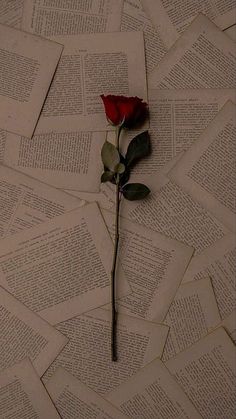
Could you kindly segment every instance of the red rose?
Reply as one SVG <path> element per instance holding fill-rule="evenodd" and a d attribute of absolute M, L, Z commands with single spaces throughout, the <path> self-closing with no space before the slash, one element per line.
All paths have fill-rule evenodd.
<path fill-rule="evenodd" d="M 105 96 L 101 95 L 105 109 L 106 115 L 109 122 L 116 126 L 121 125 L 127 128 L 132 128 L 143 123 L 147 116 L 147 104 L 141 99 L 137 97 L 130 97 L 110 95 Z"/>

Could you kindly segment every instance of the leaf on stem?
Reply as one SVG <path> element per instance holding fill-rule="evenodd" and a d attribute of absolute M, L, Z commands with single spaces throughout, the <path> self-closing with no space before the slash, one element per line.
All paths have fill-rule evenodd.
<path fill-rule="evenodd" d="M 130 184 L 126 184 L 122 189 L 122 192 L 124 196 L 126 199 L 131 201 L 136 200 L 140 200 L 144 198 L 150 193 L 150 189 L 145 185 L 140 183 L 128 183 Z"/>
<path fill-rule="evenodd" d="M 111 143 L 107 141 L 103 144 L 103 146 L 101 152 L 102 161 L 105 167 L 111 171 L 113 171 L 114 172 L 116 167 L 120 162 L 120 156 L 118 151 L 115 146 Z"/>
<path fill-rule="evenodd" d="M 111 181 L 114 175 L 114 172 L 109 171 L 105 171 L 102 175 L 101 178 L 101 182 L 104 183 L 108 181 Z"/>
<path fill-rule="evenodd" d="M 124 164 L 123 163 L 119 163 L 116 167 L 115 169 L 115 173 L 121 174 L 125 172 L 125 168 L 126 169 Z"/>
<path fill-rule="evenodd" d="M 127 167 L 129 167 L 133 165 L 139 160 L 147 156 L 151 153 L 151 144 L 150 137 L 148 131 L 144 131 L 143 133 L 139 134 L 135 137 L 131 141 L 128 147 L 126 155 L 126 163 Z"/>

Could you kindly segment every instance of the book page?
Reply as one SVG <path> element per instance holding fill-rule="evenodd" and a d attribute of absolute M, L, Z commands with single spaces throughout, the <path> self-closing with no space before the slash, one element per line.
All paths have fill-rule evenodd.
<path fill-rule="evenodd" d="M 221 326 L 223 326 L 235 344 L 236 344 L 236 308 L 232 313 L 221 322 Z"/>
<path fill-rule="evenodd" d="M 111 404 L 92 390 L 90 389 L 63 368 L 59 367 L 50 380 L 46 384 L 46 388 L 62 419 L 76 418 L 79 411 L 79 419 L 85 419 L 97 418 L 104 419 L 127 419 L 127 416 L 125 415 Z"/>
<path fill-rule="evenodd" d="M 147 101 L 146 84 L 146 73 L 143 36 L 143 32 L 116 32 L 82 35 L 60 36 L 53 37 L 58 43 L 63 43 L 65 47 L 48 95 L 43 108 L 36 130 L 37 134 L 52 132 L 63 132 L 65 126 L 69 126 L 71 131 L 104 131 L 112 129 L 106 118 L 102 101 L 100 97 L 101 94 L 109 94 L 131 96 L 137 96 Z"/>
<path fill-rule="evenodd" d="M 112 209 L 114 206 L 114 197 L 115 199 L 113 192 L 109 187 L 107 183 L 101 183 L 100 186 L 100 190 L 98 193 L 94 193 L 82 192 L 72 190 L 68 190 L 64 191 L 67 192 L 77 197 L 81 200 L 84 200 L 84 204 L 86 201 L 91 203 L 96 202 L 97 202 L 100 208 L 105 209 Z"/>
<path fill-rule="evenodd" d="M 236 107 L 231 101 L 226 104 L 196 142 L 191 147 L 184 155 L 168 175 L 172 179 L 187 191 L 190 195 L 224 224 L 230 231 L 236 231 L 236 206 L 235 202 L 236 190 L 236 175 L 235 166 L 236 148 L 235 144 L 236 130 Z"/>
<path fill-rule="evenodd" d="M 118 301 L 118 311 L 140 318 L 162 322 L 175 295 L 193 253 L 193 249 L 167 237 L 146 228 L 136 223 L 120 218 L 120 241 L 119 248 L 120 262 L 127 278 L 133 293 L 123 298 Z M 114 213 L 103 210 L 102 214 L 109 231 L 114 239 L 115 224 Z"/>
<path fill-rule="evenodd" d="M 191 403 L 188 398 L 160 360 L 156 359 L 148 365 L 140 370 L 139 372 L 116 389 L 108 394 L 106 398 L 124 412 L 130 419 L 139 419 L 143 418 L 148 419 L 201 419 L 200 415 Z"/>
<path fill-rule="evenodd" d="M 69 342 L 52 364 L 46 373 L 43 378 L 46 382 L 54 373 L 59 366 L 64 368 L 89 387 L 101 395 L 104 395 L 122 383 L 138 371 L 141 367 L 150 362 L 157 357 L 161 357 L 168 332 L 168 326 L 157 324 L 121 314 L 118 315 L 117 334 L 118 362 L 112 362 L 111 357 L 111 312 L 100 308 L 90 312 L 73 318 L 57 325 L 56 328 L 62 333 L 69 338 Z"/>
<path fill-rule="evenodd" d="M 47 392 L 31 364 L 29 360 L 26 359 L 21 362 L 7 369 L 0 373 L 0 389 L 1 411 L 0 413 L 2 418 L 44 419 L 48 418 L 53 419 L 61 419 Z"/>
<path fill-rule="evenodd" d="M 236 25 L 234 25 L 230 27 L 224 31 L 227 35 L 228 36 L 234 41 L 236 42 Z"/>
<path fill-rule="evenodd" d="M 21 24 L 23 10 L 23 6 L 24 0 L 1 0 L 0 5 L 0 23 L 5 24 L 12 27 L 20 28 Z"/>
<path fill-rule="evenodd" d="M 235 65 L 235 43 L 204 15 L 200 14 L 170 49 L 161 62 L 152 72 L 149 76 L 149 86 L 161 89 L 187 89 L 192 88 L 196 89 L 203 88 L 233 88 L 236 86 Z"/>
<path fill-rule="evenodd" d="M 176 39 L 175 34 L 173 36 L 173 31 L 171 25 L 167 26 L 168 22 L 165 22 L 165 37 L 163 38 L 160 33 L 160 31 L 157 27 L 155 28 L 147 15 L 144 11 L 140 0 L 125 0 L 122 14 L 121 25 L 121 31 L 143 31 L 144 36 L 145 50 L 147 73 L 149 74 L 155 67 L 160 61 L 165 54 L 172 45 Z M 164 24 L 163 27 L 164 30 Z"/>
<path fill-rule="evenodd" d="M 92 0 L 88 1 L 58 0 L 51 1 L 43 0 L 25 0 L 24 11 L 22 21 L 22 28 L 27 31 L 46 37 L 50 37 L 56 35 L 71 35 L 81 33 L 111 32 L 120 30 L 121 15 L 123 3 L 123 0 Z"/>
<path fill-rule="evenodd" d="M 27 137 L 31 137 L 34 131 L 41 110 L 51 82 L 63 49 L 63 45 L 30 34 L 11 27 L 0 24 L 0 76 L 2 81 L 0 85 L 0 128 Z"/>
<path fill-rule="evenodd" d="M 64 192 L 49 186 L 6 166 L 0 165 L 0 239 L 29 228 L 76 208 L 80 207 L 84 203 L 80 199 L 72 196 Z"/>
<path fill-rule="evenodd" d="M 224 29 L 236 22 L 236 9 L 235 2 L 231 0 L 224 0 L 220 1 L 216 0 L 211 1 L 205 0 L 198 1 L 186 0 L 164 1 L 166 0 L 142 0 L 143 6 L 146 11 L 149 15 L 154 25 L 159 26 L 162 20 L 168 21 L 175 33 L 176 39 L 187 28 L 192 21 L 200 12 L 207 16 L 211 21 L 215 22 L 220 29 Z"/>
<path fill-rule="evenodd" d="M 100 178 L 103 168 L 100 156 L 102 146 L 106 138 L 106 134 L 102 132 L 98 132 L 66 131 L 64 128 L 63 132 L 55 133 L 51 132 L 39 135 L 35 135 L 30 139 L 25 137 L 21 137 L 14 134 L 6 133 L 4 149 L 2 158 L 5 164 L 49 184 L 61 189 L 68 189 L 92 192 L 98 192 L 100 187 Z"/>
<path fill-rule="evenodd" d="M 201 415 L 203 419 L 211 419 L 220 418 L 235 419 L 235 362 L 236 350 L 234 345 L 222 327 L 207 336 L 166 363 L 167 367 L 174 376 Z"/>
<path fill-rule="evenodd" d="M 0 339 L 1 352 L 0 361 L 0 371 L 22 360 L 26 357 L 29 357 L 35 369 L 41 377 L 69 340 L 64 335 L 59 332 L 40 317 L 26 307 L 22 303 L 1 287 L 0 288 L 0 328 L 1 332 Z"/>
<path fill-rule="evenodd" d="M 220 321 L 220 317 L 217 305 L 211 283 L 209 279 L 205 278 L 198 281 L 189 282 L 180 286 L 171 305 L 164 321 L 170 328 L 163 354 L 162 359 L 165 362 L 200 339 L 205 336 L 218 325 Z"/>
<path fill-rule="evenodd" d="M 221 316 L 224 319 L 231 314 L 234 309 L 236 309 L 236 286 L 235 282 L 236 274 L 236 266 L 235 262 L 236 252 L 236 243 L 235 236 L 231 234 L 228 234 L 220 240 L 200 254 L 193 258 L 188 267 L 182 282 L 186 282 L 200 279 L 207 276 L 211 279 L 214 291 Z"/>
<path fill-rule="evenodd" d="M 112 261 L 112 243 L 100 212 L 96 204 L 90 204 L 85 207 L 74 210 L 40 225 L 2 240 L 0 252 L 0 284 L 32 310 L 36 312 L 51 324 L 55 324 L 92 309 L 110 302 L 110 276 Z M 130 289 L 124 275 L 121 266 L 118 270 L 119 282 L 117 286 L 117 296 L 123 296 L 129 293 Z"/>

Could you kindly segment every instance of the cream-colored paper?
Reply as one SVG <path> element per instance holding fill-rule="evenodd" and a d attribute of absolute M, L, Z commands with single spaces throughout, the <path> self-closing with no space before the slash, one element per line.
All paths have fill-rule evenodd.
<path fill-rule="evenodd" d="M 175 34 L 176 39 L 189 25 L 196 16 L 201 12 L 214 22 L 222 29 L 224 29 L 236 22 L 236 9 L 235 2 L 231 0 L 214 0 L 210 2 L 208 0 L 194 1 L 185 0 L 187 1 L 179 0 L 167 2 L 164 0 L 142 0 L 143 6 L 146 11 L 149 15 L 154 25 L 162 29 L 161 22 L 163 21 L 168 23 Z"/>
<path fill-rule="evenodd" d="M 25 306 L 0 286 L 0 345 L 1 349 L 0 362 L 0 371 L 20 361 L 26 357 L 29 357 L 37 372 L 41 376 L 47 369 L 66 344 L 68 339 L 36 314 Z M 0 418 L 1 416 L 1 407 L 0 409 Z"/>
<path fill-rule="evenodd" d="M 72 196 L 64 192 L 49 186 L 6 166 L 0 165 L 0 239 L 29 228 L 80 206 L 84 203 L 80 199 Z"/>
<path fill-rule="evenodd" d="M 21 24 L 23 10 L 23 6 L 24 0 L 1 0 L 0 5 L 0 23 L 2 23 L 10 26 L 19 28 Z"/>
<path fill-rule="evenodd" d="M 234 41 L 236 42 L 236 25 L 232 25 L 234 26 L 230 27 L 224 31 L 227 35 L 228 36 Z"/>
<path fill-rule="evenodd" d="M 192 402 L 200 413 L 203 419 L 213 419 L 217 418 L 231 419 L 235 419 L 235 364 L 236 350 L 234 345 L 223 328 L 219 328 L 195 344 L 190 348 L 182 352 L 166 363 L 167 367 L 174 376 Z"/>
<path fill-rule="evenodd" d="M 235 43 L 204 15 L 200 14 L 171 48 L 157 67 L 152 72 L 149 76 L 149 87 L 162 89 L 203 88 L 233 88 L 236 86 L 235 65 Z"/>
<path fill-rule="evenodd" d="M 162 185 L 160 189 L 155 191 L 155 175 L 150 179 L 151 195 L 141 202 L 132 202 L 125 205 L 123 214 L 128 218 L 153 230 L 184 243 L 189 246 L 195 248 L 195 253 L 199 253 L 209 246 L 214 243 L 228 233 L 227 228 L 220 223 L 213 215 L 206 210 L 198 203 L 191 198 L 191 196 L 176 184 L 164 177 Z M 159 183 L 158 175 L 157 179 Z"/>
<path fill-rule="evenodd" d="M 235 344 L 236 344 L 236 308 L 232 313 L 221 322 L 221 326 L 223 326 Z"/>
<path fill-rule="evenodd" d="M 108 0 L 70 1 L 66 0 L 49 2 L 44 0 L 24 0 L 24 11 L 22 19 L 22 28 L 30 32 L 35 33 L 44 37 L 50 37 L 54 35 L 70 35 L 81 33 L 92 33 L 118 31 L 120 30 L 121 15 L 123 3 L 123 0 Z"/>
<path fill-rule="evenodd" d="M 31 137 L 33 133 L 57 65 L 63 49 L 62 45 L 5 25 L 0 24 L 0 75 L 1 79 L 0 90 L 0 127 L 5 130 L 19 134 L 27 137 Z"/>
<path fill-rule="evenodd" d="M 120 236 L 121 240 L 119 249 L 120 261 L 132 290 L 132 294 L 120 299 L 117 305 L 119 311 L 140 318 L 162 322 L 175 295 L 192 255 L 194 249 L 151 230 L 147 229 L 139 224 L 120 218 Z M 114 237 L 114 214 L 108 211 L 102 211 L 105 222 L 112 237 Z"/>
<path fill-rule="evenodd" d="M 125 0 L 122 14 L 121 25 L 121 31 L 138 31 L 142 30 L 144 34 L 145 50 L 147 73 L 149 74 L 155 67 L 160 61 L 165 54 L 172 45 L 176 39 L 175 34 L 173 36 L 173 33 L 171 25 L 169 25 L 168 30 L 166 27 L 165 30 L 168 35 L 165 39 L 160 35 L 160 31 L 154 27 L 151 21 L 147 15 L 144 11 L 142 7 L 141 0 Z"/>
<path fill-rule="evenodd" d="M 156 359 L 148 365 L 140 370 L 139 372 L 112 392 L 105 396 L 106 398 L 124 412 L 130 419 L 175 419 L 179 418 L 188 419 L 202 419 L 196 410 L 180 387 L 160 360 Z"/>
<path fill-rule="evenodd" d="M 183 282 L 186 282 L 203 278 L 207 276 L 211 279 L 217 302 L 221 316 L 224 320 L 236 307 L 236 289 L 235 285 L 236 271 L 235 256 L 236 258 L 236 241 L 234 235 L 228 234 L 220 240 L 199 255 L 192 259 L 184 276 Z"/>
<path fill-rule="evenodd" d="M 27 306 L 49 322 L 55 324 L 92 309 L 110 302 L 110 276 L 112 260 L 112 243 L 100 212 L 96 204 L 90 204 L 85 207 L 74 210 L 40 225 L 0 241 L 0 283 L 4 287 Z M 119 281 L 117 293 L 121 296 L 128 294 L 130 289 L 126 281 L 121 267 L 118 269 Z"/>
<path fill-rule="evenodd" d="M 49 184 L 61 189 L 69 189 L 90 192 L 98 192 L 100 185 L 100 177 L 102 173 L 101 149 L 106 137 L 104 132 L 71 132 L 64 129 L 61 133 L 47 133 L 39 135 L 35 135 L 30 139 L 12 134 L 8 133 L 5 134 L 5 144 L 2 158 L 5 164 Z"/>
<path fill-rule="evenodd" d="M 58 42 L 63 43 L 65 47 L 57 71 L 46 100 L 35 133 L 63 132 L 65 126 L 69 126 L 71 131 L 104 131 L 112 129 L 106 118 L 102 101 L 100 97 L 101 94 L 113 94 L 131 96 L 137 96 L 145 100 L 147 99 L 146 84 L 146 74 L 143 35 L 141 32 L 113 33 L 104 33 L 83 35 L 57 36 L 52 38 Z"/>
<path fill-rule="evenodd" d="M 97 202 L 100 208 L 107 209 L 112 209 L 114 205 L 114 197 L 115 199 L 113 192 L 109 187 L 107 183 L 101 183 L 100 187 L 100 191 L 98 193 L 94 193 L 82 192 L 71 190 L 64 191 L 77 197 L 81 200 L 84 200 L 84 204 L 86 202 L 94 203 L 92 202 Z"/>
<path fill-rule="evenodd" d="M 60 417 L 43 385 L 29 360 L 26 359 L 21 362 L 7 369 L 0 374 L 0 417 L 3 419 L 9 418 L 26 419 L 60 419 Z"/>
<path fill-rule="evenodd" d="M 111 404 L 92 390 L 90 389 L 60 366 L 46 385 L 46 388 L 62 419 L 76 418 L 79 413 L 79 419 L 89 419 L 93 418 L 110 419 L 127 419 L 127 416 L 125 415 Z"/>
<path fill-rule="evenodd" d="M 163 354 L 162 359 L 165 362 L 200 339 L 205 336 L 218 325 L 220 321 L 220 317 L 217 305 L 211 283 L 209 279 L 205 278 L 198 281 L 189 282 L 180 286 L 171 305 L 164 321 L 170 328 Z"/>
<path fill-rule="evenodd" d="M 46 380 L 51 377 L 57 367 L 62 366 L 89 387 L 98 393 L 104 395 L 122 383 L 128 378 L 134 374 L 143 366 L 157 357 L 161 357 L 168 332 L 168 327 L 121 314 L 118 316 L 117 335 L 118 362 L 111 362 L 111 346 L 110 342 L 111 330 L 111 314 L 108 310 L 104 310 L 100 308 L 79 316 L 73 318 L 57 325 L 57 330 L 64 334 L 69 338 L 69 342 L 45 374 L 44 379 Z"/>
<path fill-rule="evenodd" d="M 230 231 L 236 231 L 236 207 L 235 203 L 236 189 L 236 174 L 235 167 L 236 147 L 235 143 L 236 133 L 236 107 L 232 102 L 228 102 L 222 109 L 199 138 L 184 155 L 168 175 L 172 179 L 187 191 L 190 195 L 224 224 Z"/>

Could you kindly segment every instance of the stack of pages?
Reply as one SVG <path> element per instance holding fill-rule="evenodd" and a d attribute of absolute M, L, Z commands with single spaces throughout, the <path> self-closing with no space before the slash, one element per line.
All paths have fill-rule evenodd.
<path fill-rule="evenodd" d="M 234 1 L 122 0 L 4 0 L 0 2 L 0 418 L 26 419 L 235 419 L 236 267 L 235 235 L 236 227 L 236 172 L 235 39 L 236 8 Z M 111 362 L 110 345 L 111 331 L 110 276 L 113 250 L 115 193 L 111 184 L 101 184 L 101 147 L 106 139 L 113 141 L 115 132 L 107 122 L 100 94 L 137 96 L 149 103 L 150 119 L 147 125 L 151 138 L 152 154 L 135 166 L 131 181 L 145 182 L 152 192 L 144 201 L 122 202 L 120 261 L 117 272 L 117 307 L 119 312 L 117 338 L 118 362 Z M 139 130 L 123 134 L 121 142 L 123 150 Z"/>

